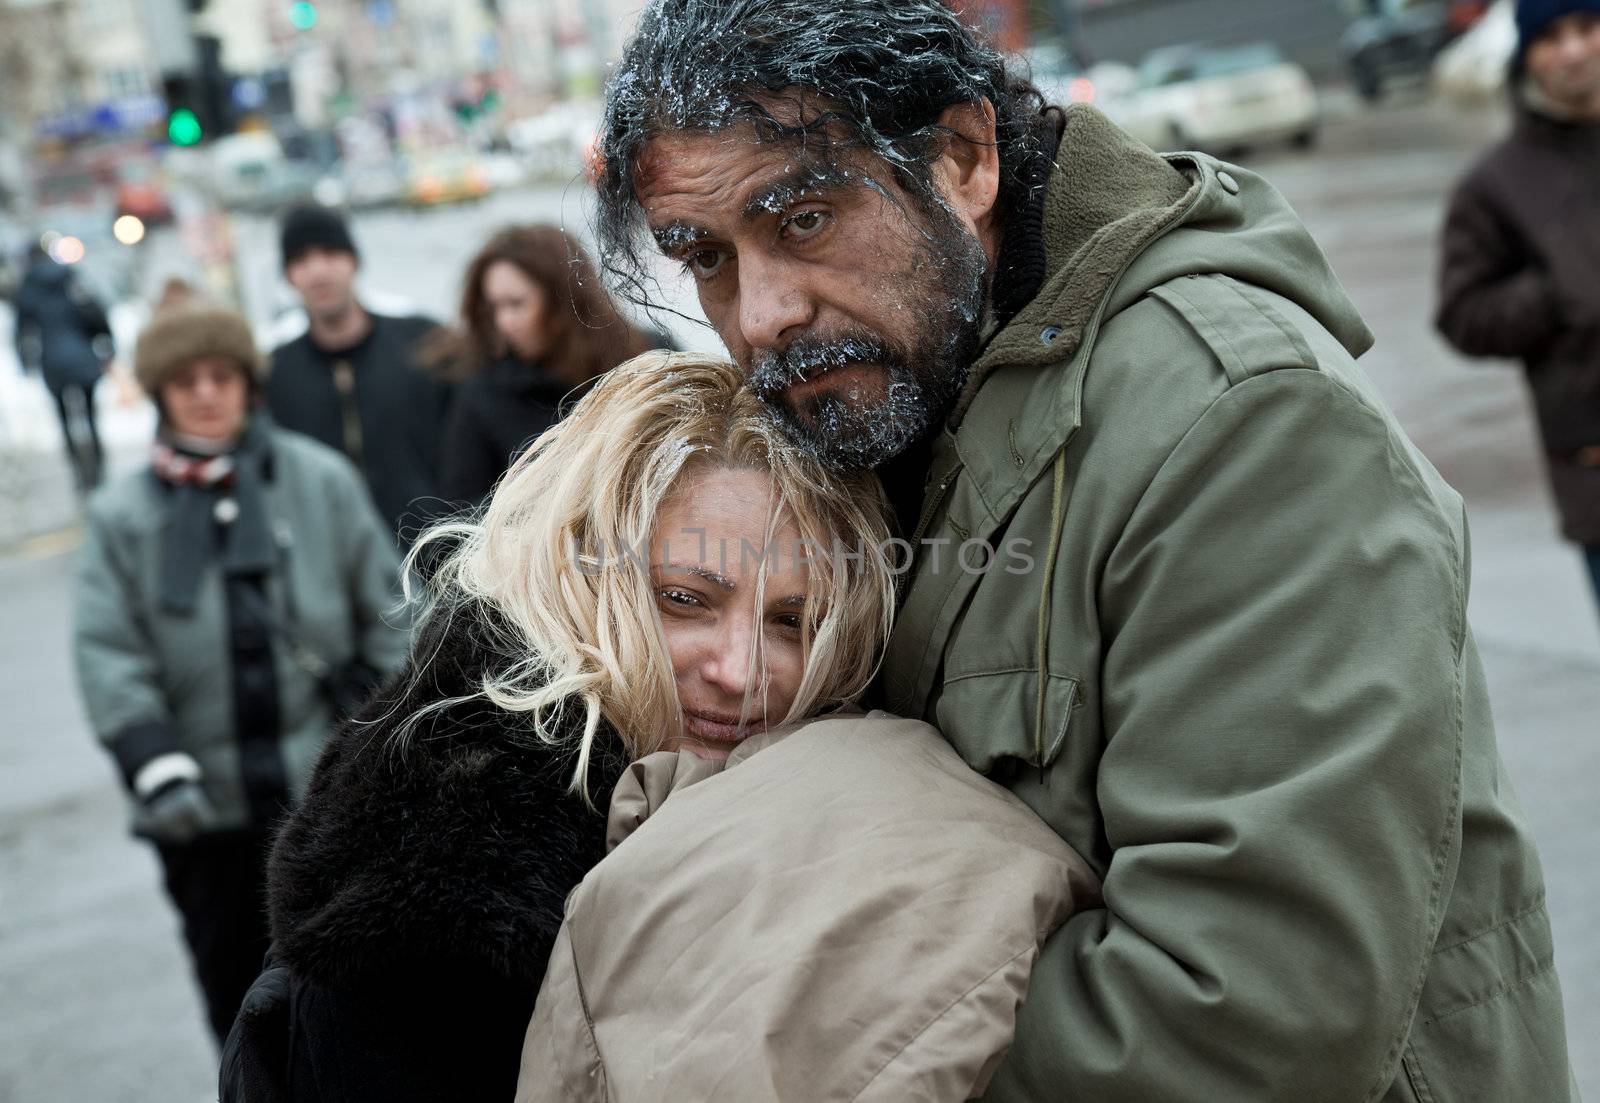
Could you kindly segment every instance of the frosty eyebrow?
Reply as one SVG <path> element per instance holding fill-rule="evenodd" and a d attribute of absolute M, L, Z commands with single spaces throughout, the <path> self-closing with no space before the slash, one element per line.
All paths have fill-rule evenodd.
<path fill-rule="evenodd" d="M 736 584 L 730 579 L 713 571 L 700 567 L 669 563 L 663 563 L 658 569 L 664 571 L 676 571 L 700 578 L 724 590 L 731 592 L 737 588 Z"/>
<path fill-rule="evenodd" d="M 656 568 L 660 571 L 665 572 L 678 571 L 702 579 L 727 592 L 734 592 L 737 588 L 737 583 L 725 576 L 705 568 L 683 564 L 663 563 Z M 809 603 L 806 594 L 797 593 L 788 595 L 772 603 L 775 608 L 803 608 Z"/>
<path fill-rule="evenodd" d="M 673 255 L 694 246 L 711 235 L 709 230 L 696 224 L 680 220 L 676 220 L 651 231 L 660 251 L 669 255 Z"/>
<path fill-rule="evenodd" d="M 814 196 L 844 187 L 849 181 L 852 174 L 834 167 L 818 166 L 801 166 L 756 190 L 748 199 L 741 213 L 744 222 L 751 222 L 769 214 L 778 214 L 797 201 L 809 195 Z"/>

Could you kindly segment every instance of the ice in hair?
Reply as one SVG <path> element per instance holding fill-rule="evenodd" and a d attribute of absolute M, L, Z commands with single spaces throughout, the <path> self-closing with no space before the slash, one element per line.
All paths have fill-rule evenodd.
<path fill-rule="evenodd" d="M 1047 106 L 1019 60 L 993 49 L 943 0 L 857 0 L 819 5 L 812 0 L 649 0 L 607 90 L 599 147 L 602 169 L 596 225 L 602 272 L 617 291 L 635 302 L 649 303 L 649 262 L 635 189 L 639 157 L 654 137 L 676 131 L 714 131 L 749 124 L 761 140 L 789 142 L 798 161 L 838 174 L 859 154 L 882 181 L 866 174 L 860 182 L 883 191 L 890 178 L 920 204 L 938 201 L 929 165 L 952 133 L 939 123 L 947 107 L 987 100 L 994 108 L 1002 177 L 998 207 L 1003 214 L 1033 199 L 1023 168 L 1039 147 L 1040 119 Z"/>

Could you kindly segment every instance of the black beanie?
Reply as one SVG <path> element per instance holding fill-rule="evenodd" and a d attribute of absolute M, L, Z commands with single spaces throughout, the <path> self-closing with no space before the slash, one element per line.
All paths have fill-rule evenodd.
<path fill-rule="evenodd" d="M 1585 11 L 1600 13 L 1600 0 L 1518 0 L 1516 7 L 1516 18 L 1519 36 L 1518 57 L 1524 54 L 1535 38 L 1552 23 L 1567 15 Z"/>
<path fill-rule="evenodd" d="M 359 254 L 344 218 L 335 210 L 317 205 L 306 205 L 291 210 L 283 220 L 280 236 L 281 261 L 284 268 L 308 248 L 317 247 L 347 252 L 359 258 Z"/>

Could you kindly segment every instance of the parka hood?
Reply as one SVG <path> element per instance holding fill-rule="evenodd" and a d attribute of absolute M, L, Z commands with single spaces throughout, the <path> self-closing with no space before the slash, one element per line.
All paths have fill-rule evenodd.
<path fill-rule="evenodd" d="M 958 425 L 985 378 L 999 366 L 1057 363 L 1071 359 L 1104 318 L 1131 304 L 1156 286 L 1185 275 L 1222 273 L 1296 301 L 1357 357 L 1371 346 L 1373 337 L 1320 250 L 1283 197 L 1259 175 L 1200 153 L 1155 154 L 1090 106 L 1066 107 L 1062 141 L 1044 198 L 1044 234 L 1050 274 L 1034 299 L 990 339 L 951 418 Z"/>

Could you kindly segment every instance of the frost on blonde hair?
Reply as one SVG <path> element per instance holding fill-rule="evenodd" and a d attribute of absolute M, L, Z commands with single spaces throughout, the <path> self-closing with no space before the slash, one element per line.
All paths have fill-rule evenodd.
<path fill-rule="evenodd" d="M 792 519 L 808 556 L 808 606 L 801 622 L 805 664 L 798 693 L 785 721 L 803 718 L 858 698 L 872 677 L 893 613 L 893 579 L 884 551 L 888 537 L 884 496 L 875 475 L 833 473 L 785 438 L 731 362 L 693 354 L 651 352 L 606 373 L 566 419 L 539 437 L 503 477 L 479 521 L 437 527 L 419 542 L 412 560 L 436 540 L 454 544 L 431 586 L 438 614 L 475 616 L 474 630 L 502 659 L 471 697 L 430 704 L 411 721 L 464 700 L 478 699 L 527 717 L 531 732 L 549 744 L 568 742 L 577 719 L 569 710 L 583 709 L 573 788 L 584 793 L 601 720 L 615 728 L 631 758 L 653 752 L 682 728 L 682 718 L 652 585 L 648 553 L 660 506 L 685 475 L 710 466 L 769 473 L 773 489 L 769 536 L 783 519 Z M 759 670 L 761 632 L 756 631 L 750 662 Z M 747 701 L 747 715 L 764 711 Z"/>

